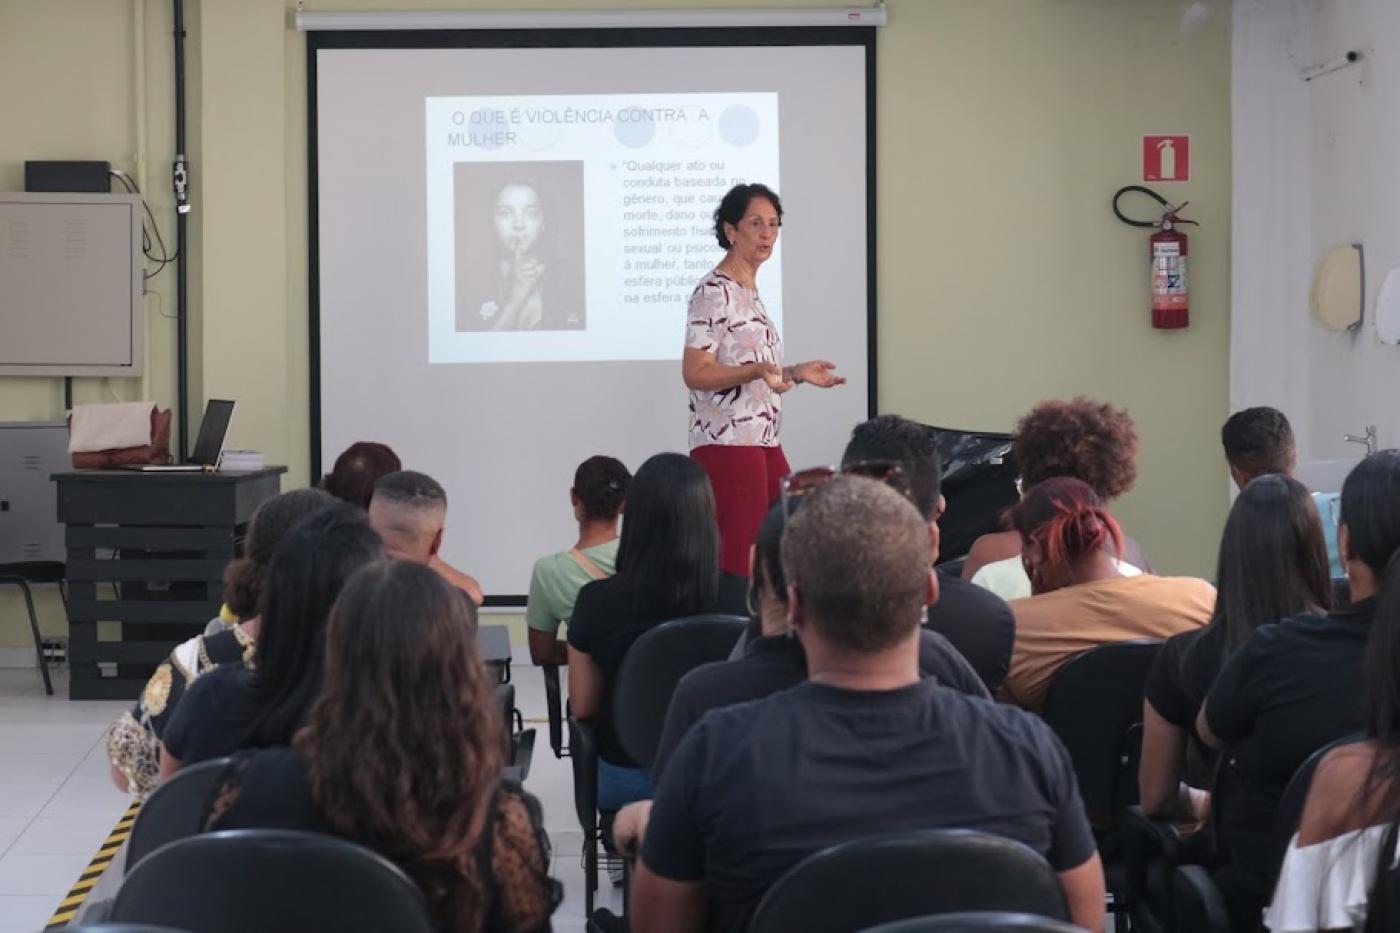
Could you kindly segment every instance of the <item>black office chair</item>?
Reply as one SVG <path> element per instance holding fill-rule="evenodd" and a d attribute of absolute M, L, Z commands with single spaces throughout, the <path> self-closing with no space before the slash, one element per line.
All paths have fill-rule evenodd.
<path fill-rule="evenodd" d="M 32 561 L 28 562 L 0 563 L 0 585 L 14 585 L 20 588 L 24 598 L 39 666 L 47 695 L 53 696 L 54 692 L 46 658 L 44 654 L 43 643 L 30 585 L 57 583 L 66 613 L 67 597 L 65 586 L 66 566 L 62 561 Z"/>
<path fill-rule="evenodd" d="M 734 616 L 704 614 L 668 621 L 644 633 L 625 653 L 613 699 L 613 726 L 625 750 L 643 769 L 648 768 L 655 754 L 666 711 L 679 679 L 694 668 L 705 663 L 726 659 L 748 620 Z M 600 815 L 597 808 L 597 743 L 594 723 L 569 716 L 569 753 L 573 772 L 576 810 L 583 834 L 583 859 L 585 878 L 585 915 L 592 916 L 599 861 L 598 849 L 611 822 L 611 813 Z"/>
<path fill-rule="evenodd" d="M 894 922 L 866 929 L 860 933 L 985 933 L 989 931 L 1013 930 L 1027 933 L 1083 933 L 1082 928 L 1069 923 L 1045 917 L 1023 913 L 993 912 L 959 912 L 955 913 L 933 915 Z"/>
<path fill-rule="evenodd" d="M 1285 787 L 1275 818 L 1274 833 L 1274 850 L 1272 864 L 1271 877 L 1275 882 L 1293 836 L 1298 830 L 1306 801 L 1314 774 L 1323 757 L 1335 748 L 1364 740 L 1364 733 L 1357 732 L 1337 739 L 1312 753 L 1294 773 Z"/>
<path fill-rule="evenodd" d="M 570 753 L 569 746 L 564 744 L 565 726 L 564 722 L 565 714 L 560 681 L 559 667 L 555 665 L 544 665 L 541 670 L 544 681 L 550 745 L 557 759 L 568 757 Z"/>
<path fill-rule="evenodd" d="M 150 854 L 126 877 L 114 900 L 112 921 L 163 924 L 209 933 L 303 933 L 308 930 L 335 930 L 339 933 L 434 933 L 420 889 L 394 864 L 365 848 L 335 837 L 283 830 L 236 830 L 199 835 L 172 843 Z"/>
<path fill-rule="evenodd" d="M 703 614 L 672 620 L 646 632 L 627 650 L 620 668 L 613 701 L 613 726 L 626 753 L 645 770 L 649 770 L 658 747 L 668 708 L 678 682 L 687 673 L 703 664 L 727 659 L 748 623 L 747 619 L 733 615 Z"/>
<path fill-rule="evenodd" d="M 219 783 L 233 759 L 225 757 L 186 766 L 156 788 L 139 810 L 130 835 L 126 858 L 126 871 L 130 872 L 143 858 L 169 843 L 193 836 L 201 832 Z"/>
<path fill-rule="evenodd" d="M 1103 645 L 1077 655 L 1061 667 L 1051 683 L 1043 716 L 1069 752 L 1082 798 L 1094 828 L 1105 870 L 1111 910 L 1122 921 L 1129 909 L 1121 850 L 1119 821 L 1125 808 L 1138 802 L 1137 773 L 1141 750 L 1143 696 L 1148 673 L 1162 643 L 1158 640 L 1135 640 Z"/>
<path fill-rule="evenodd" d="M 752 917 L 748 933 L 786 933 L 797 929 L 809 933 L 851 933 L 884 923 L 958 911 L 1019 911 L 1068 921 L 1068 907 L 1056 873 L 1042 857 L 1020 842 L 974 831 L 929 829 L 870 837 L 830 847 L 803 860 L 768 889 Z"/>

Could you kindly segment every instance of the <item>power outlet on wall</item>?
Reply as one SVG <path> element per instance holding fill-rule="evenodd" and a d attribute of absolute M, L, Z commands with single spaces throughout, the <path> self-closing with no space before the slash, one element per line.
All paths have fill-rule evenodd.
<path fill-rule="evenodd" d="M 41 650 L 48 665 L 53 666 L 66 664 L 68 657 L 68 639 L 64 636 L 47 636 L 41 639 Z"/>

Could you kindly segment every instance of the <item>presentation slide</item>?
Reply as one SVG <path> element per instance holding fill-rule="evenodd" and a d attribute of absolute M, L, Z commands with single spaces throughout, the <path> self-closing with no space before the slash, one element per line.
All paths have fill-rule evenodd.
<path fill-rule="evenodd" d="M 774 93 L 714 94 L 634 94 L 428 98 L 425 122 L 429 338 L 428 357 L 434 363 L 643 360 L 674 359 L 690 291 L 716 261 L 713 210 L 730 186 L 756 179 L 780 189 L 778 95 Z M 760 271 L 765 307 L 781 331 L 781 248 Z"/>
<path fill-rule="evenodd" d="M 449 495 L 442 558 L 478 578 L 488 596 L 516 605 L 524 599 L 535 559 L 572 548 L 579 531 L 568 494 L 577 465 L 594 454 L 615 456 L 634 472 L 654 453 L 688 452 L 689 396 L 680 374 L 688 300 L 697 284 L 726 254 L 713 237 L 713 210 L 735 181 L 765 183 L 780 195 L 785 215 L 777 247 L 757 273 L 757 291 L 780 332 L 783 362 L 832 359 L 849 383 L 829 392 L 802 385 L 783 396 L 781 442 L 794 469 L 838 462 L 852 427 L 868 416 L 872 335 L 868 117 L 870 48 L 858 29 L 812 35 L 785 30 L 756 45 L 762 31 L 735 30 L 735 44 L 685 44 L 607 45 L 610 34 L 562 36 L 566 46 L 472 47 L 397 47 L 426 38 L 388 34 L 320 33 L 311 35 L 313 146 L 314 443 L 324 472 L 350 443 L 373 440 L 393 447 L 405 467 L 433 475 Z"/>

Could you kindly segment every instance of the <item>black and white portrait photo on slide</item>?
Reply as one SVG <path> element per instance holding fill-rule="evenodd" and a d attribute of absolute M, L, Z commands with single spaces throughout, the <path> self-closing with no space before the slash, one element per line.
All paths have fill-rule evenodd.
<path fill-rule="evenodd" d="M 582 330 L 586 327 L 583 219 L 583 161 L 458 162 L 454 167 L 456 331 L 543 331 Z"/>

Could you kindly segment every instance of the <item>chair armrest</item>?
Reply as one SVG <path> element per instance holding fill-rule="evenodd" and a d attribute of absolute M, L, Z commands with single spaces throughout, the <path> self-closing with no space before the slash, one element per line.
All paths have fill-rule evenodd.
<path fill-rule="evenodd" d="M 559 668 L 555 665 L 546 665 L 541 668 L 544 680 L 546 703 L 549 727 L 549 741 L 556 758 L 568 757 L 570 753 L 569 747 L 563 744 L 564 719 Z"/>
<path fill-rule="evenodd" d="M 1200 865 L 1178 866 L 1173 876 L 1173 915 L 1176 921 L 1176 929 L 1190 930 L 1194 933 L 1230 933 L 1231 927 L 1229 912 L 1222 894 L 1208 871 Z"/>
<path fill-rule="evenodd" d="M 528 777 L 532 761 L 537 732 L 534 728 L 518 732 L 514 738 L 511 760 L 508 764 L 508 770 L 512 770 L 518 775 L 516 779 L 522 782 Z"/>
<path fill-rule="evenodd" d="M 1172 823 L 1146 815 L 1140 806 L 1135 805 L 1121 810 L 1119 823 L 1123 862 L 1123 881 L 1125 898 L 1134 927 L 1147 931 L 1170 929 L 1173 897 L 1168 880 L 1176 867 L 1184 860 L 1186 847 L 1179 832 Z"/>
<path fill-rule="evenodd" d="M 580 824 L 586 834 L 596 831 L 598 822 L 597 807 L 597 777 L 598 761 L 596 743 L 596 725 L 589 719 L 580 720 L 571 716 L 567 720 L 570 742 L 570 759 L 572 764 L 575 806 Z"/>

